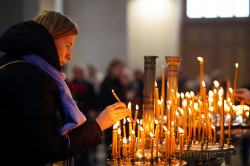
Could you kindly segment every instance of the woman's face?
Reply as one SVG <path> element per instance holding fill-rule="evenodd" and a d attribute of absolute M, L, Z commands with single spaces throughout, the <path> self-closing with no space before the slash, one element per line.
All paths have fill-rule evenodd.
<path fill-rule="evenodd" d="M 55 44 L 56 45 L 59 57 L 60 65 L 61 66 L 68 60 L 72 60 L 71 49 L 74 43 L 75 37 L 77 35 L 69 35 L 71 36 L 62 37 L 54 40 Z"/>

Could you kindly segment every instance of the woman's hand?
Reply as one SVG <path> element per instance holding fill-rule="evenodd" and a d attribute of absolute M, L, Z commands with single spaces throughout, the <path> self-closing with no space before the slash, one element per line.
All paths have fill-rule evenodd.
<path fill-rule="evenodd" d="M 102 131 L 103 131 L 108 128 L 114 124 L 118 121 L 128 116 L 131 112 L 131 110 L 127 108 L 125 104 L 121 102 L 118 102 L 105 108 L 101 113 L 96 119 L 96 121 L 99 125 Z"/>
<path fill-rule="evenodd" d="M 240 89 L 237 89 L 235 93 L 235 97 L 237 101 L 245 100 L 243 101 L 248 105 L 250 105 L 250 91 L 246 89 L 242 89 L 244 88 Z"/>

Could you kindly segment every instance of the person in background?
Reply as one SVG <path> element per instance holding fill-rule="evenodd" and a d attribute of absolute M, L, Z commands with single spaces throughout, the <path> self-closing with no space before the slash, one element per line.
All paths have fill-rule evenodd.
<path fill-rule="evenodd" d="M 76 101 L 78 106 L 82 112 L 86 115 L 88 119 L 95 119 L 97 114 L 96 110 L 97 108 L 97 98 L 95 93 L 94 88 L 91 84 L 84 79 L 84 66 L 81 64 L 75 64 L 77 65 L 73 66 L 73 77 L 72 81 L 68 81 L 67 84 L 69 88 L 71 91 L 72 96 Z"/>
<path fill-rule="evenodd" d="M 66 160 L 65 165 L 73 164 L 73 160 L 70 161 L 71 157 L 76 155 L 96 146 L 102 142 L 102 131 L 108 128 L 118 121 L 129 115 L 130 111 L 124 103 L 119 102 L 112 105 L 108 106 L 100 113 L 98 117 L 92 120 L 86 119 L 85 115 L 81 112 L 72 98 L 68 87 L 65 81 L 65 74 L 60 72 L 61 66 L 67 61 L 72 59 L 71 50 L 78 32 L 77 25 L 70 19 L 66 16 L 54 11 L 44 11 L 37 16 L 34 20 L 20 23 L 11 27 L 2 34 L 0 38 L 0 51 L 5 53 L 0 59 L 0 117 L 1 135 L 0 140 L 1 144 L 0 153 L 1 151 L 0 159 L 1 165 L 41 165 Z"/>
<path fill-rule="evenodd" d="M 143 102 L 143 90 L 144 78 L 144 74 L 142 70 L 138 69 L 135 69 L 133 75 L 134 75 L 133 84 L 135 85 L 133 85 L 135 89 L 135 103 L 137 103 L 139 107 L 140 110 L 142 110 Z M 138 117 L 141 118 L 142 118 L 142 111 L 139 111 Z"/>
<path fill-rule="evenodd" d="M 72 81 L 68 81 L 66 82 L 71 92 L 72 96 L 76 102 L 81 112 L 82 112 L 88 117 L 86 118 L 92 120 L 97 117 L 97 113 L 96 109 L 97 99 L 93 86 L 84 79 L 85 76 L 84 67 L 81 63 L 74 65 L 73 68 L 72 73 L 73 71 L 73 77 Z M 92 161 L 90 156 L 95 156 L 95 148 L 92 149 L 82 153 L 81 155 L 75 157 L 75 165 L 87 165 L 89 166 L 93 164 L 93 161 Z"/>
<path fill-rule="evenodd" d="M 102 73 L 99 72 L 98 69 L 97 65 L 93 63 L 92 63 L 88 65 L 88 75 L 86 76 L 86 80 L 90 83 L 91 83 L 95 90 L 96 95 L 99 95 L 100 91 L 100 87 L 103 80 L 103 76 Z"/>
<path fill-rule="evenodd" d="M 114 97 L 112 93 L 112 91 L 113 89 L 122 102 L 127 103 L 124 91 L 122 87 L 122 85 L 119 79 L 123 70 L 124 70 L 125 66 L 124 62 L 118 59 L 115 59 L 110 62 L 110 63 L 107 70 L 107 73 L 101 85 L 100 90 L 99 105 L 101 110 L 111 103 L 113 103 L 117 101 Z M 103 133 L 105 134 L 104 139 L 106 146 L 109 146 L 111 142 L 112 134 L 112 127 L 110 127 Z"/>

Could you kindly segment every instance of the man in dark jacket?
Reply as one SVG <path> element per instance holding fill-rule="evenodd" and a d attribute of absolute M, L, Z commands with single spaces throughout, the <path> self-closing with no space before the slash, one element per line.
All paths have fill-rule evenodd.
<path fill-rule="evenodd" d="M 60 27 L 67 27 L 65 23 L 74 24 L 67 17 L 55 12 L 42 12 L 35 21 L 30 21 L 18 24 L 8 29 L 0 38 L 0 51 L 7 53 L 0 58 L 0 102 L 1 150 L 1 162 L 8 163 L 8 165 L 31 165 L 29 164 L 40 165 L 46 163 L 64 160 L 101 143 L 102 131 L 109 127 L 117 121 L 127 116 L 129 112 L 123 103 L 117 103 L 112 106 L 107 107 L 95 120 L 88 120 L 70 129 L 63 135 L 59 133 L 59 130 L 70 117 L 61 110 L 65 101 L 60 98 L 62 90 L 59 87 L 58 82 L 47 72 L 23 59 L 25 55 L 36 54 L 58 72 L 61 65 L 72 58 L 61 60 L 61 50 L 60 46 L 68 48 L 68 45 L 59 45 L 55 44 L 57 40 L 63 37 L 56 38 L 56 32 L 61 31 L 58 34 L 66 33 L 66 37 L 73 34 L 60 30 Z M 54 26 L 54 31 L 43 25 L 44 21 L 49 26 Z M 70 49 L 73 44 L 71 43 Z M 109 118 L 109 121 L 105 120 Z"/>

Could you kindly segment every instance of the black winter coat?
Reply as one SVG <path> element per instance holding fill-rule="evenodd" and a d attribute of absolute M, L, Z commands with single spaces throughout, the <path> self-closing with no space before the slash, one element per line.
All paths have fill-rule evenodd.
<path fill-rule="evenodd" d="M 100 128 L 96 121 L 87 121 L 82 125 L 72 130 L 69 134 L 70 144 L 68 144 L 68 140 L 59 135 L 58 131 L 60 127 L 60 118 L 63 123 L 63 113 L 60 111 L 61 103 L 59 96 L 59 90 L 55 80 L 42 70 L 27 62 L 20 62 L 8 65 L 0 70 L 0 122 L 1 134 L 0 138 L 1 166 L 4 162 L 8 162 L 8 165 L 40 165 L 51 162 L 64 160 L 101 143 L 101 139 L 102 133 Z M 0 58 L 0 66 L 22 58 L 21 56 L 36 53 L 57 69 L 60 70 L 59 62 L 59 58 L 56 47 L 51 36 L 43 26 L 32 21 L 28 21 L 11 27 L 0 36 L 0 51 L 7 53 Z"/>

